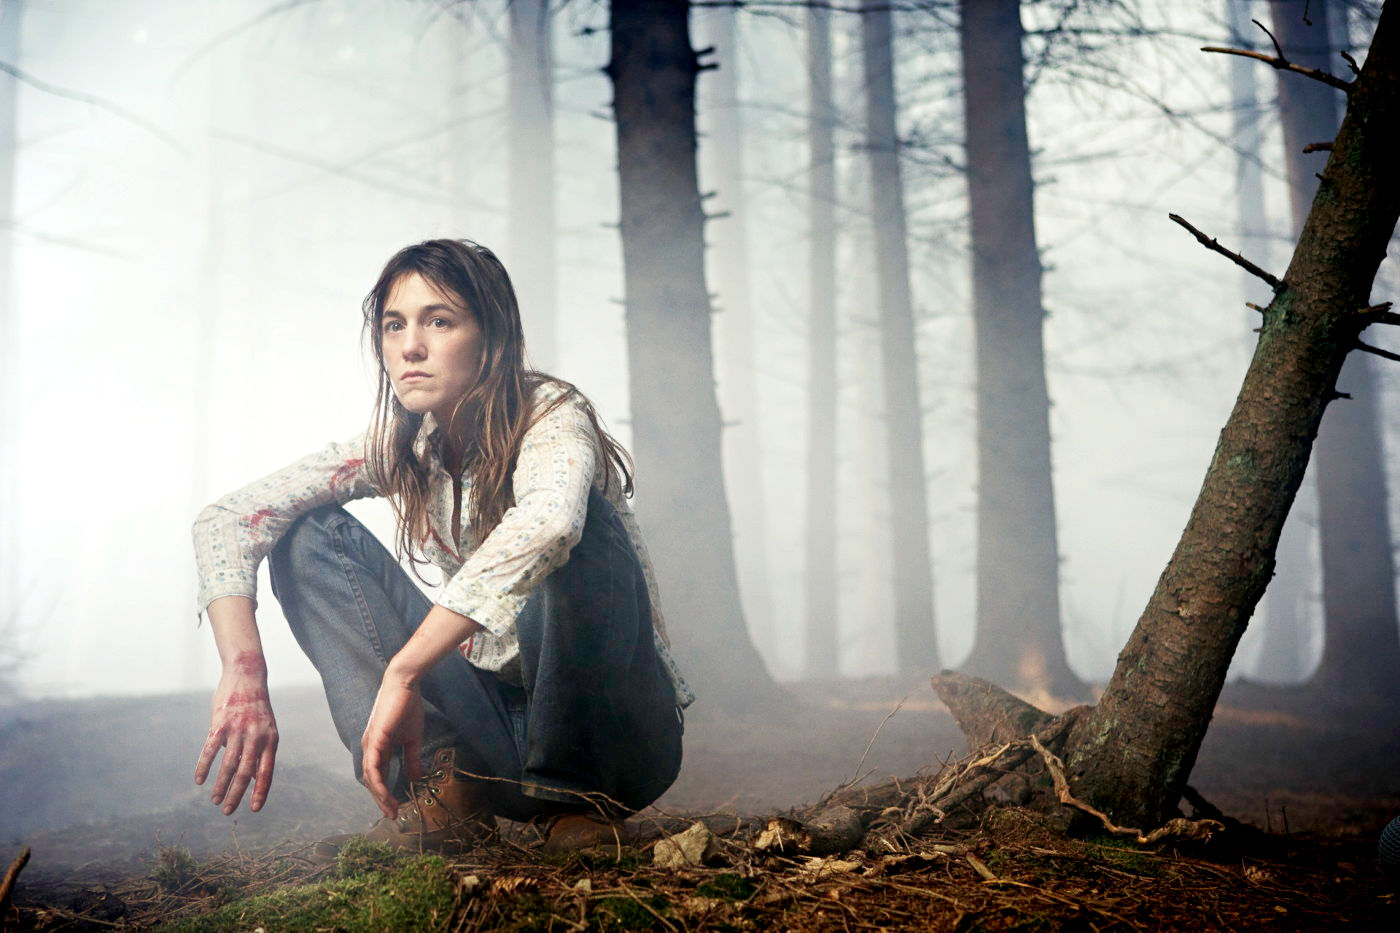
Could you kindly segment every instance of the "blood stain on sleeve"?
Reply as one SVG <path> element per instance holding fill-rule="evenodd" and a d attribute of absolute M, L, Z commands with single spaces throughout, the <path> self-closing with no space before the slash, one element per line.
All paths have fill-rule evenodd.
<path fill-rule="evenodd" d="M 364 463 L 364 458 L 353 458 L 345 461 L 330 478 L 329 487 L 332 496 L 336 495 L 339 487 L 347 481 L 352 479 L 354 475 Z"/>

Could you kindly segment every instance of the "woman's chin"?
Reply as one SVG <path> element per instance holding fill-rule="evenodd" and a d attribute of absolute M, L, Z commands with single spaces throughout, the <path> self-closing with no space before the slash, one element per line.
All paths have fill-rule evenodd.
<path fill-rule="evenodd" d="M 401 406 L 409 412 L 418 415 L 424 415 L 432 411 L 435 406 L 431 404 L 431 400 L 422 397 L 422 393 L 410 392 L 407 397 L 399 396 L 398 400 Z"/>

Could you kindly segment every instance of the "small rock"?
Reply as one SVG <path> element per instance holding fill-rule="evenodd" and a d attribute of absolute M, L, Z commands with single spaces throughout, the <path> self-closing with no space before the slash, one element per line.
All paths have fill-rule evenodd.
<path fill-rule="evenodd" d="M 593 891 L 592 883 L 590 878 L 585 877 L 576 882 L 571 889 L 581 894 L 589 894 Z"/>
<path fill-rule="evenodd" d="M 667 868 L 699 867 L 713 859 L 717 853 L 717 840 L 713 833 L 701 822 L 697 821 L 681 833 L 663 838 L 656 843 L 653 852 L 653 864 L 658 867 Z"/>

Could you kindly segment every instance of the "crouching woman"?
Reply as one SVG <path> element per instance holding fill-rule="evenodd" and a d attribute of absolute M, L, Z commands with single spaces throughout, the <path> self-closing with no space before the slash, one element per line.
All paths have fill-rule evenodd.
<path fill-rule="evenodd" d="M 250 809 L 262 808 L 271 786 L 278 739 L 255 616 L 255 577 L 260 560 L 269 557 L 272 588 L 299 643 L 321 675 L 335 727 L 384 817 L 366 835 L 403 848 L 433 847 L 476 838 L 494 816 L 546 822 L 548 848 L 569 849 L 612 838 L 626 815 L 650 804 L 673 782 L 681 761 L 681 709 L 693 698 L 669 655 L 653 574 L 627 496 L 631 493 L 630 459 L 600 424 L 591 404 L 573 386 L 525 367 L 521 321 L 511 280 L 494 253 L 471 241 L 435 240 L 407 247 L 390 259 L 364 303 L 364 328 L 380 368 L 378 393 L 369 428 L 361 437 L 327 447 L 204 508 L 193 528 L 201 594 L 224 668 L 194 780 L 202 785 L 222 752 L 210 799 L 231 814 L 251 786 Z M 397 514 L 397 552 L 440 567 L 444 583 L 431 603 L 382 544 L 341 506 L 349 500 L 384 495 Z"/>

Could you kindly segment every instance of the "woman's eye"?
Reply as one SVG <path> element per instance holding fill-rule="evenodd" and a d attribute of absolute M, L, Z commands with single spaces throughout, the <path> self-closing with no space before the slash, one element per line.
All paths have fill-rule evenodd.
<path fill-rule="evenodd" d="M 431 323 L 435 326 L 445 327 L 450 326 L 450 322 L 447 319 L 438 317 L 440 318 L 434 318 Z"/>
<path fill-rule="evenodd" d="M 389 321 L 384 324 L 384 331 L 387 333 L 395 332 L 402 327 L 401 323 L 396 321 Z"/>

